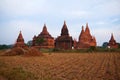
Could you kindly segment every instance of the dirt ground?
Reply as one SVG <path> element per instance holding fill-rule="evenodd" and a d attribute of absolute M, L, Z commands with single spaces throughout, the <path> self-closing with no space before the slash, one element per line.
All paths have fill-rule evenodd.
<path fill-rule="evenodd" d="M 15 56 L 0 56 L 0 61 L 5 63 L 6 64 L 11 68 L 17 67 L 21 67 L 26 71 L 28 71 L 36 75 L 38 80 L 120 80 L 120 53 L 52 53 L 50 54 L 44 53 L 44 56 L 34 57 Z"/>

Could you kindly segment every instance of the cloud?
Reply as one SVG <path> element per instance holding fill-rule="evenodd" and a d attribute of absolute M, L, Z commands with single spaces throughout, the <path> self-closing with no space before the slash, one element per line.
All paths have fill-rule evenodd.
<path fill-rule="evenodd" d="M 105 22 L 101 21 L 96 23 L 99 25 L 102 25 L 107 24 Z"/>
<path fill-rule="evenodd" d="M 64 16 L 67 18 L 72 19 L 84 19 L 88 18 L 91 14 L 90 12 L 86 11 L 73 10 L 69 11 L 63 11 L 62 14 Z"/>
<path fill-rule="evenodd" d="M 11 15 L 9 16 L 14 15 L 12 16 L 17 15 L 17 16 L 20 15 L 33 15 L 37 14 L 46 13 L 48 9 L 47 8 L 49 7 L 46 6 L 45 8 L 46 2 L 46 0 L 9 0 L 11 1 L 7 0 L 2 0 L 0 3 L 0 10 L 7 14 L 7 15 Z"/>
<path fill-rule="evenodd" d="M 70 35 L 74 37 L 72 38 L 78 38 L 79 35 L 81 30 L 81 26 L 86 24 L 86 22 L 88 22 L 91 30 L 91 34 L 98 38 L 97 39 L 99 45 L 103 43 L 101 42 L 108 41 L 108 38 L 111 33 L 114 33 L 117 41 L 120 42 L 119 35 L 120 37 L 119 29 L 120 31 L 120 4 L 119 6 L 120 0 L 111 0 L 107 1 L 103 0 L 90 0 L 92 1 L 84 0 L 39 0 L 1 0 L 0 3 L 0 43 L 13 43 L 16 38 L 16 35 L 17 37 L 19 32 L 21 29 L 25 38 L 25 41 L 31 40 L 34 35 L 38 35 L 41 31 L 44 24 L 45 23 L 46 23 L 49 33 L 54 37 L 56 37 L 60 35 L 61 29 L 63 25 L 63 21 L 66 20 L 68 27 Z M 1 36 L 4 34 L 6 36 Z M 103 36 L 107 36 L 105 37 L 103 39 Z"/>
<path fill-rule="evenodd" d="M 120 9 L 119 11 L 120 7 L 120 4 L 119 6 L 120 0 L 110 0 L 108 1 L 103 1 L 103 3 L 99 5 L 95 8 L 96 11 L 94 12 L 99 13 L 99 15 L 98 13 L 99 17 L 103 17 L 103 18 L 116 15 L 120 15 Z M 97 11 L 99 12 L 96 12 Z"/>

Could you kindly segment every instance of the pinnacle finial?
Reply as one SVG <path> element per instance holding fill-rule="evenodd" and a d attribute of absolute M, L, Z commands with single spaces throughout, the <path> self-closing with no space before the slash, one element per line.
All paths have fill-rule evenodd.
<path fill-rule="evenodd" d="M 64 24 L 66 24 L 66 21 L 64 19 Z"/>
<path fill-rule="evenodd" d="M 113 36 L 113 33 L 111 33 L 111 36 Z"/>
<path fill-rule="evenodd" d="M 21 34 L 21 29 L 20 32 Z"/>
<path fill-rule="evenodd" d="M 82 24 L 82 30 L 84 30 L 84 26 Z"/>
<path fill-rule="evenodd" d="M 86 27 L 88 27 L 88 21 L 86 24 Z"/>
<path fill-rule="evenodd" d="M 44 23 L 44 26 L 46 26 L 46 23 Z"/>
<path fill-rule="evenodd" d="M 113 33 L 111 33 L 111 38 L 114 39 Z"/>

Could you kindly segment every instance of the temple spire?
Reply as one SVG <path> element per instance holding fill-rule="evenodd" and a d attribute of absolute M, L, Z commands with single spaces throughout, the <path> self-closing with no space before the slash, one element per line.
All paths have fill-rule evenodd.
<path fill-rule="evenodd" d="M 42 32 L 40 34 L 44 35 L 42 34 L 47 35 L 49 34 L 47 30 L 46 24 L 44 24 Z"/>
<path fill-rule="evenodd" d="M 21 29 L 20 32 L 21 34 Z"/>
<path fill-rule="evenodd" d="M 44 23 L 45 28 L 46 27 L 46 23 Z"/>
<path fill-rule="evenodd" d="M 68 29 L 66 23 L 66 22 L 65 20 L 61 31 L 61 35 L 69 35 Z"/>
<path fill-rule="evenodd" d="M 67 27 L 66 22 L 65 20 L 63 26 L 61 30 L 61 35 L 56 38 L 55 41 L 55 48 L 62 49 L 72 49 L 73 44 L 73 40 L 71 36 L 69 36 L 68 28 Z"/>
<path fill-rule="evenodd" d="M 86 27 L 88 27 L 88 21 L 86 24 Z"/>
<path fill-rule="evenodd" d="M 84 36 L 84 26 L 82 26 L 82 30 L 80 34 L 79 39 L 79 41 L 81 37 Z"/>
<path fill-rule="evenodd" d="M 77 44 L 77 47 L 78 49 L 83 48 L 89 48 L 90 46 L 94 46 L 95 48 L 96 44 L 96 40 L 95 37 L 90 34 L 90 32 L 89 28 L 88 23 L 86 23 L 86 27 L 85 30 L 83 25 L 82 28 L 82 29 L 79 36 L 79 40 Z"/>
<path fill-rule="evenodd" d="M 89 28 L 88 23 L 86 23 L 86 27 L 85 32 L 86 34 L 90 34 L 90 32 Z"/>
<path fill-rule="evenodd" d="M 85 32 L 90 32 L 88 25 L 88 23 L 86 23 L 86 27 Z"/>
<path fill-rule="evenodd" d="M 117 44 L 115 39 L 114 38 L 113 33 L 111 33 L 111 37 L 109 41 L 108 46 L 110 46 L 110 48 L 118 48 L 118 44 Z"/>
<path fill-rule="evenodd" d="M 22 42 L 20 41 L 24 42 L 23 35 L 22 37 L 22 33 L 21 30 L 18 36 L 17 41 L 18 42 Z"/>
<path fill-rule="evenodd" d="M 64 25 L 66 25 L 66 21 L 64 19 Z"/>
<path fill-rule="evenodd" d="M 82 30 L 84 31 L 84 26 L 82 26 Z"/>
<path fill-rule="evenodd" d="M 50 48 L 54 48 L 54 39 L 49 33 L 47 29 L 46 24 L 44 24 L 43 27 L 42 32 L 39 32 L 41 33 L 37 35 L 39 36 L 34 36 L 32 42 L 32 46 L 39 48 L 48 48 L 46 49 Z"/>
<path fill-rule="evenodd" d="M 111 39 L 109 40 L 114 40 L 114 37 L 112 32 L 111 34 Z"/>
<path fill-rule="evenodd" d="M 109 43 L 113 44 L 117 43 L 116 42 L 114 38 L 113 33 L 111 33 L 111 37 L 109 41 Z"/>
<path fill-rule="evenodd" d="M 23 48 L 26 47 L 24 41 L 24 39 L 22 35 L 22 34 L 21 30 L 20 32 L 17 39 L 15 44 L 14 47 L 19 47 Z"/>

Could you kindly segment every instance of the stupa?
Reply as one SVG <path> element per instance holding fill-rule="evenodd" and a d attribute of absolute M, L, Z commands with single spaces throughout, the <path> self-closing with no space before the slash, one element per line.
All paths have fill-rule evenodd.
<path fill-rule="evenodd" d="M 32 42 L 32 46 L 40 48 L 54 48 L 54 39 L 49 33 L 47 30 L 46 24 L 44 24 L 42 32 L 37 36 L 34 36 Z"/>
<path fill-rule="evenodd" d="M 88 23 L 86 25 L 86 29 L 84 31 L 84 26 L 82 26 L 82 28 L 81 32 L 79 36 L 79 39 L 77 45 L 77 49 L 86 48 L 91 48 L 89 47 L 94 46 L 95 48 L 96 44 L 96 40 L 95 37 L 91 35 L 89 28 Z"/>
<path fill-rule="evenodd" d="M 55 48 L 60 49 L 72 49 L 73 44 L 73 40 L 71 36 L 69 36 L 69 33 L 65 20 L 63 26 L 61 30 L 61 35 L 56 38 L 55 41 Z"/>
<path fill-rule="evenodd" d="M 22 34 L 21 30 L 16 41 L 13 47 L 21 47 L 22 48 L 26 47 L 25 42 L 24 44 L 24 39 L 22 35 Z"/>
<path fill-rule="evenodd" d="M 117 44 L 115 39 L 114 38 L 113 34 L 111 34 L 111 37 L 108 44 L 108 47 L 113 48 L 118 48 L 118 44 Z"/>

